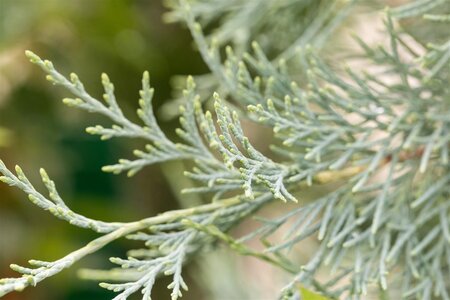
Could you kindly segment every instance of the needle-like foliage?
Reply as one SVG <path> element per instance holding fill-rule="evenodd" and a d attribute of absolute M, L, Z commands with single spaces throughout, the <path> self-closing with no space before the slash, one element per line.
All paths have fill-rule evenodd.
<path fill-rule="evenodd" d="M 182 142 L 173 142 L 159 127 L 152 108 L 153 89 L 146 71 L 143 76 L 137 113 L 142 123 L 131 122 L 123 113 L 114 95 L 114 87 L 107 75 L 100 76 L 105 92 L 102 102 L 91 96 L 75 74 L 65 77 L 49 62 L 28 51 L 26 56 L 46 72 L 48 81 L 67 89 L 74 97 L 62 100 L 69 106 L 105 116 L 112 122 L 111 127 L 94 126 L 86 129 L 88 133 L 98 135 L 103 139 L 122 137 L 141 139 L 148 143 L 144 149 L 133 150 L 134 158 L 120 159 L 117 164 L 104 167 L 104 171 L 132 175 L 148 165 L 173 160 L 190 160 L 196 165 L 184 174 L 199 184 L 183 192 L 203 193 L 212 199 L 210 203 L 128 223 L 97 221 L 73 212 L 64 202 L 45 171 L 40 172 L 49 196 L 40 193 L 17 166 L 14 174 L 0 162 L 0 180 L 25 192 L 35 205 L 78 227 L 92 229 L 102 236 L 57 261 L 50 262 L 30 260 L 32 268 L 11 265 L 23 277 L 0 280 L 0 296 L 36 284 L 68 267 L 85 256 L 120 238 L 127 238 L 143 242 L 142 248 L 130 250 L 127 258 L 111 258 L 111 262 L 119 266 L 108 271 L 84 269 L 81 275 L 86 278 L 109 281 L 100 285 L 119 294 L 113 299 L 125 299 L 133 293 L 141 292 L 144 299 L 149 299 L 153 285 L 159 275 L 171 276 L 171 297 L 176 300 L 187 287 L 182 275 L 182 264 L 206 245 L 219 241 L 241 254 L 255 257 L 280 268 L 292 276 L 280 293 L 282 299 L 300 299 L 298 283 L 332 298 L 364 298 L 368 295 L 387 298 L 424 299 L 450 299 L 450 170 L 449 163 L 450 129 L 450 36 L 433 39 L 432 32 L 435 25 L 450 22 L 449 3 L 445 0 L 418 0 L 383 12 L 384 33 L 389 42 L 379 46 L 367 44 L 363 37 L 355 36 L 361 48 L 347 62 L 363 58 L 365 70 L 331 63 L 319 50 L 337 27 L 341 26 L 359 1 L 181 1 L 169 3 L 168 19 L 186 24 L 211 74 L 206 77 L 207 87 L 215 87 L 221 92 L 202 98 L 191 76 L 187 78 L 179 113 L 180 128 L 176 131 Z M 229 236 L 228 231 L 271 201 L 282 207 L 286 201 L 297 206 L 271 219 L 259 218 L 260 228 L 241 237 Z M 243 117 L 272 128 L 275 141 L 272 157 L 253 147 L 240 121 Z M 405 19 L 412 22 L 423 17 L 430 34 L 427 45 L 402 26 Z M 293 248 L 314 239 L 318 241 L 317 251 L 302 266 L 298 265 Z M 317 200 L 303 201 L 301 192 L 310 186 L 332 183 Z M 256 251 L 248 246 L 247 241 L 258 238 L 265 244 L 265 251 Z M 203 108 L 209 100 L 213 101 L 213 113 Z M 319 274 L 322 269 L 329 270 L 327 277 Z"/>

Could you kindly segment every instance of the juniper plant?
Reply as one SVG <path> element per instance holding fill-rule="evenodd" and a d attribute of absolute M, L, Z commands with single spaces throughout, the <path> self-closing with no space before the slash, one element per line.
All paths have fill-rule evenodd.
<path fill-rule="evenodd" d="M 198 78 L 202 88 L 197 88 L 192 76 L 187 78 L 181 101 L 178 134 L 182 142 L 170 140 L 156 122 L 152 106 L 153 89 L 150 85 L 148 72 L 144 72 L 137 113 L 142 123 L 131 122 L 124 114 L 114 96 L 114 87 L 105 73 L 100 77 L 105 91 L 101 102 L 87 92 L 78 77 L 73 73 L 67 78 L 57 71 L 51 63 L 27 50 L 27 57 L 46 72 L 49 81 L 68 90 L 73 96 L 62 101 L 69 106 L 105 116 L 111 120 L 112 127 L 92 126 L 86 131 L 105 139 L 123 137 L 146 140 L 146 148 L 133 151 L 134 159 L 120 159 L 117 164 L 104 167 L 105 172 L 134 174 L 147 165 L 174 160 L 190 160 L 196 165 L 184 174 L 199 184 L 194 188 L 185 189 L 185 193 L 203 193 L 211 199 L 210 203 L 165 213 L 130 223 L 97 221 L 73 212 L 58 194 L 54 183 L 44 170 L 39 171 L 49 196 L 37 190 L 18 166 L 13 172 L 0 162 L 0 180 L 25 192 L 34 204 L 77 227 L 91 229 L 101 236 L 62 258 L 53 262 L 29 260 L 31 267 L 10 266 L 23 276 L 0 280 L 0 296 L 35 285 L 117 239 L 126 238 L 141 241 L 143 248 L 130 250 L 127 258 L 110 258 L 118 267 L 108 271 L 84 270 L 83 277 L 120 283 L 100 283 L 103 287 L 119 293 L 114 299 L 124 299 L 139 291 L 148 300 L 157 276 L 171 276 L 171 297 L 176 300 L 187 287 L 182 276 L 183 263 L 207 245 L 220 241 L 241 254 L 253 256 L 282 269 L 292 277 L 280 294 L 280 298 L 297 300 L 301 297 L 298 283 L 332 298 L 360 298 L 369 295 L 391 298 L 450 299 L 450 229 L 449 225 L 450 193 L 449 147 L 450 143 L 450 39 L 448 35 L 449 7 L 448 0 L 419 0 L 382 12 L 389 46 L 373 46 L 365 43 L 363 37 L 355 37 L 361 47 L 348 61 L 363 58 L 367 66 L 377 66 L 364 71 L 336 66 L 326 56 L 327 42 L 359 6 L 359 1 L 191 1 L 167 2 L 172 11 L 165 18 L 186 24 L 211 74 Z M 230 237 L 229 230 L 244 220 L 255 215 L 260 208 L 274 201 L 280 206 L 285 202 L 295 202 L 295 207 L 273 219 L 259 218 L 260 227 L 246 236 Z M 240 123 L 243 117 L 272 128 L 276 141 L 272 148 L 275 155 L 271 158 L 253 147 Z M 291 256 L 293 246 L 313 240 L 320 241 L 318 249 L 305 265 L 299 266 Z M 302 202 L 302 191 L 309 186 L 334 183 L 333 188 L 318 199 Z M 425 38 L 401 26 L 406 18 L 411 22 L 420 22 L 428 30 Z M 247 241 L 259 238 L 266 247 L 263 253 L 250 248 Z M 210 97 L 202 97 L 212 88 L 220 92 L 213 94 L 213 114 L 204 108 Z M 331 269 L 329 277 L 319 276 L 318 270 Z M 285 231 L 283 240 L 279 238 L 278 231 Z"/>

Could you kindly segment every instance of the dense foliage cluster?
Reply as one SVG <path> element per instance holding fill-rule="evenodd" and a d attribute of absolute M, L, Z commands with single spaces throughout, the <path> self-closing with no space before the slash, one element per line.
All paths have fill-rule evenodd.
<path fill-rule="evenodd" d="M 86 131 L 105 139 L 121 137 L 145 140 L 146 148 L 133 151 L 134 158 L 120 159 L 117 164 L 103 167 L 106 172 L 134 174 L 147 165 L 174 160 L 187 160 L 196 165 L 184 174 L 195 182 L 197 187 L 185 189 L 185 193 L 203 193 L 212 200 L 208 203 L 128 223 L 97 221 L 72 211 L 58 194 L 54 183 L 42 168 L 41 175 L 49 196 L 37 190 L 18 166 L 13 172 L 0 162 L 0 180 L 23 191 L 34 204 L 72 225 L 98 232 L 100 237 L 55 262 L 30 260 L 31 267 L 10 266 L 23 277 L 2 279 L 0 283 L 0 296 L 35 285 L 117 239 L 124 238 L 142 241 L 142 248 L 130 250 L 127 258 L 110 258 L 117 267 L 108 271 L 88 270 L 81 273 L 87 278 L 104 280 L 101 286 L 119 293 L 114 299 L 124 299 L 138 291 L 148 300 L 154 283 L 159 275 L 171 276 L 171 298 L 178 299 L 187 288 L 182 276 L 183 263 L 200 250 L 219 241 L 241 254 L 254 256 L 293 274 L 280 294 L 281 299 L 299 299 L 298 283 L 331 298 L 351 297 L 358 298 L 368 294 L 391 298 L 450 299 L 450 177 L 449 156 L 450 134 L 450 38 L 448 28 L 450 5 L 447 0 L 419 0 L 391 9 L 378 11 L 383 15 L 386 45 L 371 45 L 356 35 L 361 50 L 351 53 L 348 63 L 361 59 L 365 70 L 340 66 L 329 53 L 330 41 L 361 8 L 361 1 L 182 0 L 168 2 L 167 20 L 185 24 L 211 73 L 197 78 L 187 77 L 183 94 L 169 105 L 179 104 L 179 140 L 170 139 L 158 126 L 152 106 L 153 89 L 150 85 L 149 74 L 144 71 L 137 114 L 141 123 L 132 121 L 124 115 L 114 95 L 114 87 L 105 73 L 100 77 L 105 91 L 102 102 L 89 94 L 78 77 L 73 73 L 67 78 L 57 71 L 51 62 L 27 51 L 28 58 L 44 70 L 49 81 L 68 90 L 74 97 L 62 100 L 66 105 L 108 117 L 112 127 L 92 126 Z M 273 219 L 260 219 L 260 228 L 240 238 L 229 236 L 228 231 L 268 203 L 296 202 L 296 207 Z M 273 153 L 270 157 L 253 146 L 241 125 L 242 118 L 273 128 L 274 139 Z M 299 267 L 289 250 L 311 237 L 320 241 L 318 249 L 305 265 Z M 310 186 L 333 184 L 325 195 L 312 201 L 302 201 L 302 191 Z M 416 21 L 428 32 L 425 36 L 401 26 Z M 249 248 L 247 241 L 259 238 L 267 248 L 262 252 Z M 316 275 L 323 268 L 331 270 L 328 277 Z"/>

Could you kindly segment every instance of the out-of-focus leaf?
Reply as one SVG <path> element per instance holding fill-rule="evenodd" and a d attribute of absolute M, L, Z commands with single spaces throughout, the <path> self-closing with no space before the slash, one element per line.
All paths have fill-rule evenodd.
<path fill-rule="evenodd" d="M 11 131 L 8 130 L 4 128 L 0 127 L 0 147 L 8 146 L 9 145 L 11 141 L 12 135 Z"/>
<path fill-rule="evenodd" d="M 310 290 L 303 287 L 299 287 L 299 290 L 301 294 L 301 299 L 304 300 L 329 300 L 331 299 L 324 296 Z"/>

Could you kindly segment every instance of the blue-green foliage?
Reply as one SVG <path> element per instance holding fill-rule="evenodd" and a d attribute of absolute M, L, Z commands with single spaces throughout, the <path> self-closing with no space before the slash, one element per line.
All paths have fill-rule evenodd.
<path fill-rule="evenodd" d="M 141 122 L 135 123 L 125 116 L 114 96 L 114 87 L 105 73 L 101 78 L 105 91 L 102 102 L 91 96 L 75 74 L 64 77 L 47 61 L 28 51 L 27 56 L 47 73 L 48 80 L 67 89 L 75 97 L 62 100 L 69 106 L 106 116 L 112 123 L 111 127 L 93 126 L 86 131 L 106 139 L 120 137 L 142 139 L 148 143 L 144 149 L 133 150 L 133 159 L 121 159 L 117 164 L 103 167 L 106 172 L 134 174 L 147 165 L 174 160 L 190 160 L 196 165 L 184 174 L 197 182 L 198 186 L 185 189 L 186 193 L 204 193 L 211 198 L 211 203 L 176 211 L 130 223 L 96 221 L 78 214 L 66 206 L 46 172 L 41 169 L 41 176 L 49 193 L 48 197 L 37 191 L 18 166 L 14 175 L 4 164 L 0 163 L 1 180 L 24 191 L 35 205 L 76 226 L 91 229 L 104 235 L 55 262 L 29 261 L 34 268 L 11 266 L 24 276 L 0 280 L 0 296 L 36 284 L 70 266 L 78 260 L 117 239 L 124 237 L 143 242 L 143 249 L 130 250 L 127 259 L 111 258 L 111 262 L 119 266 L 108 271 L 83 270 L 82 277 L 120 283 L 101 283 L 101 286 L 119 293 L 115 299 L 123 299 L 140 290 L 144 299 L 149 299 L 154 282 L 160 273 L 172 277 L 171 298 L 176 300 L 187 287 L 182 277 L 182 264 L 200 249 L 216 240 L 223 242 L 242 255 L 255 256 L 292 274 L 292 279 L 280 293 L 281 298 L 299 299 L 300 284 L 333 298 L 349 297 L 360 298 L 369 294 L 395 298 L 449 299 L 450 239 L 449 215 L 450 203 L 449 145 L 450 141 L 450 38 L 421 47 L 401 26 L 403 18 L 424 18 L 432 31 L 434 22 L 449 22 L 448 0 L 419 0 L 384 12 L 385 35 L 389 40 L 388 46 L 374 46 L 366 44 L 363 37 L 355 37 L 361 47 L 358 57 L 364 58 L 366 66 L 376 66 L 376 72 L 332 67 L 325 57 L 326 42 L 358 6 L 359 1 L 183 1 L 167 3 L 173 9 L 166 18 L 187 24 L 200 53 L 212 73 L 198 78 L 202 88 L 197 88 L 192 77 L 187 78 L 179 110 L 180 128 L 176 131 L 182 142 L 171 141 L 159 126 L 152 108 L 153 89 L 146 71 L 143 76 L 137 113 Z M 296 207 L 274 219 L 260 219 L 261 225 L 257 230 L 239 238 L 228 236 L 227 231 L 266 204 L 278 200 L 298 203 Z M 270 127 L 277 142 L 272 149 L 279 159 L 274 159 L 256 149 L 249 140 L 240 122 L 243 117 Z M 311 236 L 320 242 L 317 250 L 304 266 L 297 266 L 289 250 Z M 334 183 L 333 189 L 311 202 L 302 202 L 302 190 L 309 186 Z M 245 242 L 259 237 L 267 248 L 261 252 L 249 248 Z M 215 113 L 203 109 L 212 97 Z M 329 277 L 318 276 L 318 270 L 330 268 Z M 215 25 L 219 26 L 206 36 L 202 29 Z M 299 25 L 298 16 L 303 16 L 305 21 Z M 281 241 L 278 233 L 285 230 Z M 220 93 L 208 93 L 214 88 Z"/>

